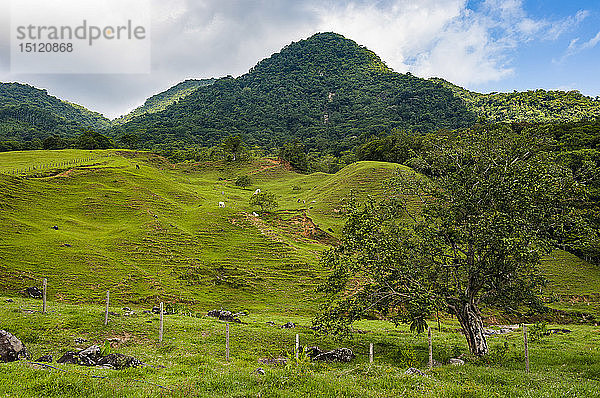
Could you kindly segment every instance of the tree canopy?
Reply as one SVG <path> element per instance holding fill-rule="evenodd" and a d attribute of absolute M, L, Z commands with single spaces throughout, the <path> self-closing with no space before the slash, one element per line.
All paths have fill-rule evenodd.
<path fill-rule="evenodd" d="M 506 311 L 523 306 L 536 307 L 539 303 L 537 295 L 543 282 L 538 266 L 541 256 L 552 248 L 574 223 L 573 205 L 580 197 L 581 191 L 570 170 L 556 163 L 545 152 L 532 149 L 539 144 L 533 137 L 480 130 L 441 137 L 430 160 L 431 178 L 404 171 L 389 182 L 389 195 L 384 201 L 350 205 L 341 245 L 326 252 L 322 258 L 323 264 L 331 269 L 331 274 L 321 288 L 329 299 L 314 324 L 323 330 L 339 333 L 347 333 L 352 322 L 376 311 L 396 322 L 408 322 L 415 330 L 423 330 L 426 318 L 434 309 L 443 308 L 458 317 L 472 354 L 480 356 L 488 352 L 480 311 L 482 305 L 496 307 Z"/>

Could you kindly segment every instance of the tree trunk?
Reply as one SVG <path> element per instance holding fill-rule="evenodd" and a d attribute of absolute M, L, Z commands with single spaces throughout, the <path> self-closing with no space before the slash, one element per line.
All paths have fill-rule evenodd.
<path fill-rule="evenodd" d="M 472 303 L 465 303 L 455 308 L 457 317 L 469 346 L 470 352 L 472 355 L 481 356 L 488 354 L 488 347 L 486 339 L 483 332 L 483 323 L 478 308 Z"/>

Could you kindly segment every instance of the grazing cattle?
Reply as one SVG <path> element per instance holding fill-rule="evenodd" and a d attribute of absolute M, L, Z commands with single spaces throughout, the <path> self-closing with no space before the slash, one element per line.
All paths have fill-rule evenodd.
<path fill-rule="evenodd" d="M 256 189 L 253 195 L 255 195 L 261 193 L 261 191 L 259 187 L 258 189 Z"/>
<path fill-rule="evenodd" d="M 258 214 L 255 212 L 254 212 L 251 214 L 255 217 L 258 217 L 260 215 Z"/>
<path fill-rule="evenodd" d="M 218 204 L 220 208 L 224 208 L 225 206 L 225 202 L 221 202 L 223 201 L 219 202 Z"/>

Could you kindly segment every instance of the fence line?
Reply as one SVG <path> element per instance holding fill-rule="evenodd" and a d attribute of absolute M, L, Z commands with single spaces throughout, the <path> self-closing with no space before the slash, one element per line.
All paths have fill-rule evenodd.
<path fill-rule="evenodd" d="M 528 339 L 527 326 L 524 322 L 522 325 L 525 356 L 525 371 L 530 374 L 530 362 L 528 344 Z M 431 327 L 427 327 L 428 353 L 428 367 L 431 371 L 434 365 L 433 354 L 433 341 Z M 230 327 L 229 322 L 225 322 L 225 358 L 228 363 L 230 360 Z M 164 302 L 160 302 L 159 342 L 163 343 L 164 327 Z M 43 302 L 42 305 L 42 314 L 47 313 L 47 278 L 43 278 L 42 283 L 43 290 L 42 295 Z M 106 300 L 104 324 L 108 326 L 109 316 L 110 294 L 110 290 L 106 290 Z M 296 360 L 299 360 L 300 348 L 300 338 L 298 332 L 295 335 L 295 347 L 294 351 Z M 370 341 L 368 356 L 370 364 L 374 363 L 374 343 Z"/>

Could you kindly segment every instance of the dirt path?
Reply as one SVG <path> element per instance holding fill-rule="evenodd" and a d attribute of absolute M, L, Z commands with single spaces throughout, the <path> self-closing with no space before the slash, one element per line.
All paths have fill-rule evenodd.
<path fill-rule="evenodd" d="M 263 166 L 256 170 L 250 172 L 249 174 L 251 175 L 259 173 L 266 170 L 274 168 L 281 165 L 282 162 L 281 161 L 268 158 L 264 159 L 265 160 L 272 164 L 270 165 Z"/>

